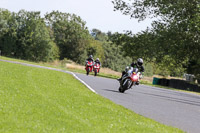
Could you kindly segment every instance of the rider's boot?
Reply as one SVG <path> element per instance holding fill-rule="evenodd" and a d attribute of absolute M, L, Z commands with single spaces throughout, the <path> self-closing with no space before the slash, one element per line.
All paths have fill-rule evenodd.
<path fill-rule="evenodd" d="M 121 78 L 116 79 L 120 82 L 122 80 L 122 76 Z"/>

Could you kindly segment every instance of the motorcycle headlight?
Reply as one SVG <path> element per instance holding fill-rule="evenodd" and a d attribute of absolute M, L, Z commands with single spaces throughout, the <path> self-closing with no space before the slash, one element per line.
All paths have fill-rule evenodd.
<path fill-rule="evenodd" d="M 137 75 L 134 75 L 133 78 L 134 81 L 137 81 L 138 79 Z"/>

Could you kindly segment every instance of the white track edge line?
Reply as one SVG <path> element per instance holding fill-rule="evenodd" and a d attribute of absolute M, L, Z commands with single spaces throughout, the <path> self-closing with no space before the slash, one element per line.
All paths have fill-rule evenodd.
<path fill-rule="evenodd" d="M 73 72 L 70 73 L 78 80 L 82 83 L 89 89 L 93 92 L 97 94 L 98 93 L 87 84 L 82 80 L 76 76 Z"/>

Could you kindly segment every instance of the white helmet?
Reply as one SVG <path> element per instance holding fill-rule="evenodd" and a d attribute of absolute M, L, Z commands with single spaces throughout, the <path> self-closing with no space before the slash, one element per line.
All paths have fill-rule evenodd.
<path fill-rule="evenodd" d="M 91 59 L 94 57 L 91 55 L 88 57 Z"/>
<path fill-rule="evenodd" d="M 143 64 L 143 59 L 142 58 L 138 58 L 137 60 L 137 64 L 140 66 L 144 65 Z"/>

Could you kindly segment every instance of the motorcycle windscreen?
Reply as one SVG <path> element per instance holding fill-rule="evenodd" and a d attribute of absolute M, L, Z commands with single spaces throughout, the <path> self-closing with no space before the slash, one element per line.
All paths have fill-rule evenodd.
<path fill-rule="evenodd" d="M 99 66 L 100 65 L 96 64 L 95 63 L 94 68 L 99 68 Z"/>
<path fill-rule="evenodd" d="M 88 61 L 87 66 L 93 66 L 93 62 L 92 61 Z"/>

